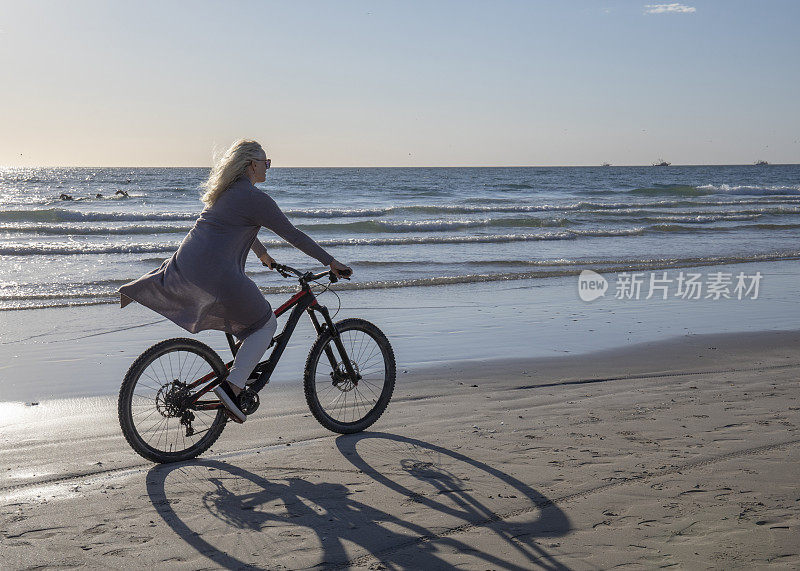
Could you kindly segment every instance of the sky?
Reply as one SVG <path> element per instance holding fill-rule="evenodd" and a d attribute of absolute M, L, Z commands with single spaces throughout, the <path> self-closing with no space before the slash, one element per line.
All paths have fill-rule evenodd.
<path fill-rule="evenodd" d="M 795 0 L 654 2 L 616 1 L 284 1 L 0 1 L 0 166 L 207 166 L 238 137 L 253 138 L 262 143 L 276 166 L 484 166 L 649 164 L 661 158 L 676 164 L 747 164 L 761 158 L 772 163 L 800 163 L 800 2 Z"/>

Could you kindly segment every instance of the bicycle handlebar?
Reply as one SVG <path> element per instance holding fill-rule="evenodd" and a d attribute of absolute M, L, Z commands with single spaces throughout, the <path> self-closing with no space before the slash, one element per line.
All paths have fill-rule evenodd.
<path fill-rule="evenodd" d="M 314 281 L 327 276 L 331 283 L 336 283 L 340 277 L 341 278 L 349 280 L 351 277 L 342 275 L 338 276 L 330 270 L 315 274 L 310 272 L 302 272 L 289 266 L 276 263 L 271 267 L 284 277 L 290 277 L 292 274 L 299 279 L 301 283 L 306 283 L 309 281 Z M 262 262 L 263 266 L 268 266 L 267 264 Z"/>

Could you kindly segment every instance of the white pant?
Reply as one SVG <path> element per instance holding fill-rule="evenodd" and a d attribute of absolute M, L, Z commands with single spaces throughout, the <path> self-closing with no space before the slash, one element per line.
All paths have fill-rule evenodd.
<path fill-rule="evenodd" d="M 270 318 L 264 326 L 250 334 L 242 343 L 237 352 L 227 378 L 227 381 L 241 389 L 245 388 L 246 381 L 266 351 L 277 329 L 277 320 L 273 312 Z"/>

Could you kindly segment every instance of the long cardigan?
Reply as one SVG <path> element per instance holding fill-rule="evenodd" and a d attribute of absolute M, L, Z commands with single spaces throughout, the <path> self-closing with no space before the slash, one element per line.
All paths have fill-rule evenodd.
<path fill-rule="evenodd" d="M 205 208 L 177 251 L 158 268 L 119 288 L 122 308 L 135 301 L 161 314 L 192 333 L 208 329 L 222 330 L 233 334 L 242 339 L 266 324 L 273 310 L 257 286 L 244 272 L 246 256 L 251 249 L 259 256 L 267 251 L 256 237 L 262 225 L 324 265 L 329 265 L 334 258 L 306 234 L 294 227 L 271 197 L 257 188 L 245 177 L 241 177 L 219 196 L 214 204 Z"/>

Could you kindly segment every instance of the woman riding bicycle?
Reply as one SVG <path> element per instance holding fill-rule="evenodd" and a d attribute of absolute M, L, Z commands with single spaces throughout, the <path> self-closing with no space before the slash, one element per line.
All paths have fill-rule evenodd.
<path fill-rule="evenodd" d="M 133 300 L 161 314 L 192 333 L 209 329 L 221 330 L 233 334 L 242 341 L 226 380 L 213 390 L 236 420 L 243 423 L 246 417 L 237 404 L 237 394 L 244 389 L 249 376 L 267 349 L 277 328 L 277 320 L 270 306 L 256 285 L 244 272 L 246 257 L 250 249 L 271 269 L 275 262 L 256 236 L 263 225 L 308 255 L 329 266 L 335 275 L 349 275 L 352 269 L 337 261 L 306 234 L 294 227 L 271 197 L 254 185 L 265 181 L 270 162 L 259 142 L 241 139 L 232 145 L 213 168 L 204 186 L 206 191 L 202 198 L 205 207 L 176 252 L 157 269 L 119 288 L 122 308 Z"/>

